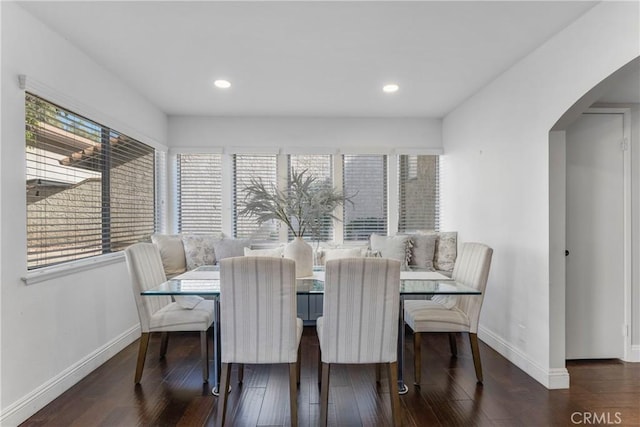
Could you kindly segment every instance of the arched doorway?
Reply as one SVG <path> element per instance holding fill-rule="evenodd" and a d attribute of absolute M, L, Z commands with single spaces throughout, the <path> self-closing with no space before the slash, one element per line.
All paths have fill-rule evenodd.
<path fill-rule="evenodd" d="M 569 218 L 567 212 L 567 182 L 567 133 L 575 130 L 574 125 L 588 109 L 594 106 L 603 107 L 607 109 L 591 110 L 592 113 L 614 113 L 623 115 L 628 139 L 620 138 L 619 149 L 623 151 L 626 143 L 628 148 L 623 174 L 626 181 L 620 191 L 625 193 L 622 209 L 623 234 L 622 239 L 624 247 L 621 251 L 623 258 L 619 264 L 623 270 L 622 276 L 623 301 L 620 308 L 623 320 L 619 328 L 612 332 L 625 339 L 621 359 L 629 361 L 640 361 L 638 346 L 631 346 L 632 342 L 638 343 L 638 303 L 632 301 L 631 294 L 637 294 L 640 287 L 637 276 L 638 262 L 631 259 L 631 253 L 639 253 L 638 230 L 640 224 L 638 202 L 640 195 L 637 190 L 638 174 L 640 167 L 640 139 L 637 132 L 640 116 L 640 58 L 636 58 L 618 70 L 587 93 L 562 116 L 550 131 L 549 138 L 550 173 L 549 177 L 550 215 L 550 312 L 554 327 L 550 332 L 551 367 L 563 367 L 566 356 L 575 356 L 571 349 L 567 354 L 567 334 L 575 333 L 576 324 L 573 319 L 567 318 L 575 308 L 575 291 L 567 281 L 566 257 L 567 241 L 567 222 Z M 632 181 L 636 183 L 634 193 L 630 185 Z M 630 120 L 636 132 L 631 132 Z"/>

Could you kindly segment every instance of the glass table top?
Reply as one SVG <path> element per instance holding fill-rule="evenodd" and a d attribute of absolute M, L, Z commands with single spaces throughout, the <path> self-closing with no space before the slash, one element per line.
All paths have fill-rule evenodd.
<path fill-rule="evenodd" d="M 219 269 L 215 266 L 204 266 L 178 276 L 163 283 L 157 287 L 142 292 L 141 295 L 186 295 L 217 296 L 220 292 L 220 284 Z M 401 271 L 400 290 L 400 295 L 478 295 L 482 293 L 471 287 L 455 281 L 433 272 L 421 272 L 415 271 Z M 297 294 L 322 294 L 324 290 L 324 271 L 316 269 L 312 277 L 296 279 Z"/>

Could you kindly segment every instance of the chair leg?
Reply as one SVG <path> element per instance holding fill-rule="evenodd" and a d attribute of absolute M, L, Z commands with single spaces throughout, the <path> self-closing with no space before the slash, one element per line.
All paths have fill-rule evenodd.
<path fill-rule="evenodd" d="M 419 386 L 421 381 L 421 332 L 414 332 L 413 338 L 414 346 L 414 385 Z"/>
<path fill-rule="evenodd" d="M 322 363 L 322 371 L 321 390 L 320 401 L 321 409 L 321 413 L 320 426 L 325 427 L 327 426 L 328 400 L 329 394 L 329 384 L 330 368 L 330 364 L 326 363 Z"/>
<path fill-rule="evenodd" d="M 161 332 L 161 341 L 160 354 L 160 358 L 164 358 L 166 355 L 167 350 L 168 346 L 169 333 L 167 332 Z"/>
<path fill-rule="evenodd" d="M 239 364 L 237 365 L 238 369 L 238 383 L 241 384 L 243 383 L 244 375 L 244 364 Z"/>
<path fill-rule="evenodd" d="M 299 359 L 296 363 L 289 363 L 289 385 L 290 403 L 290 407 L 291 427 L 297 427 L 297 387 L 298 367 L 300 363 Z"/>
<path fill-rule="evenodd" d="M 321 386 L 322 382 L 322 356 L 320 346 L 318 346 L 318 368 L 317 377 L 318 385 Z"/>
<path fill-rule="evenodd" d="M 226 419 L 226 413 L 228 397 L 229 389 L 230 372 L 231 364 L 229 363 L 221 363 L 221 373 L 219 389 L 218 413 L 219 425 L 224 426 Z"/>
<path fill-rule="evenodd" d="M 302 346 L 298 345 L 298 350 L 296 368 L 297 366 L 296 373 L 296 381 L 298 385 L 300 384 L 301 372 L 301 347 Z"/>
<path fill-rule="evenodd" d="M 472 352 L 473 356 L 475 370 L 478 383 L 483 383 L 483 376 L 480 355 L 478 343 L 477 334 L 473 333 L 469 333 L 469 338 Z"/>
<path fill-rule="evenodd" d="M 146 357 L 150 335 L 150 333 L 142 333 L 140 340 L 138 355 L 136 370 L 135 375 L 135 384 L 139 383 L 142 376 L 143 371 Z"/>
<path fill-rule="evenodd" d="M 453 357 L 457 357 L 457 345 L 455 333 L 449 333 L 449 341 L 451 353 Z"/>
<path fill-rule="evenodd" d="M 401 413 L 400 400 L 398 391 L 397 362 L 392 362 L 387 364 L 388 368 L 388 372 L 389 388 L 391 404 L 392 414 L 392 425 L 397 427 L 401 425 Z"/>
<path fill-rule="evenodd" d="M 376 383 L 380 384 L 381 380 L 381 364 L 377 363 L 375 365 L 375 375 Z"/>
<path fill-rule="evenodd" d="M 209 381 L 209 369 L 208 348 L 207 331 L 200 331 L 201 349 L 201 356 L 203 367 L 202 365 L 203 371 L 203 382 L 206 383 Z"/>

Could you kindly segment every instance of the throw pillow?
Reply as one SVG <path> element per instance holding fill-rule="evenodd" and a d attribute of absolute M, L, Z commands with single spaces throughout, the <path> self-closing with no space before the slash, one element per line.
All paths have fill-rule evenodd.
<path fill-rule="evenodd" d="M 410 236 L 413 243 L 411 254 L 411 259 L 409 265 L 430 271 L 434 271 L 434 259 L 437 236 L 434 234 L 412 234 Z"/>
<path fill-rule="evenodd" d="M 324 262 L 336 259 L 349 258 L 358 257 L 356 258 L 362 257 L 362 248 L 340 248 L 338 249 L 324 249 Z"/>
<path fill-rule="evenodd" d="M 447 309 L 451 309 L 456 305 L 457 301 L 457 296 L 453 295 L 434 295 L 431 300 L 438 303 L 442 305 Z"/>
<path fill-rule="evenodd" d="M 184 234 L 182 237 L 186 259 L 187 269 L 191 270 L 203 265 L 212 265 L 216 263 L 216 257 L 214 249 L 214 243 L 220 239 L 220 235 L 216 234 Z"/>
<path fill-rule="evenodd" d="M 158 247 L 161 257 L 164 270 L 167 277 L 171 277 L 185 272 L 187 267 L 186 264 L 185 252 L 183 244 L 182 237 L 179 235 L 153 234 L 151 237 L 151 241 Z"/>
<path fill-rule="evenodd" d="M 272 257 L 279 257 L 277 258 L 283 257 L 284 247 L 280 246 L 280 247 L 264 249 L 253 249 L 246 247 L 244 249 L 244 256 Z"/>
<path fill-rule="evenodd" d="M 405 267 L 408 265 L 411 255 L 411 250 L 412 244 L 410 236 L 406 235 L 384 236 L 373 233 L 370 237 L 371 251 L 379 251 L 383 258 L 388 258 L 397 260 L 402 262 L 402 266 Z"/>
<path fill-rule="evenodd" d="M 421 231 L 417 234 L 430 235 L 437 235 L 434 258 L 434 268 L 439 271 L 452 272 L 457 255 L 457 232 L 438 232 L 431 230 Z"/>
<path fill-rule="evenodd" d="M 248 239 L 242 239 L 226 238 L 224 239 L 216 240 L 214 243 L 215 256 L 217 261 L 227 258 L 231 257 L 244 256 L 244 248 L 250 248 L 252 242 Z"/>
<path fill-rule="evenodd" d="M 204 298 L 197 296 L 183 296 L 176 295 L 174 298 L 177 304 L 182 308 L 191 310 L 195 308 L 200 302 L 204 300 Z"/>
<path fill-rule="evenodd" d="M 434 260 L 434 267 L 438 270 L 446 271 L 450 272 L 453 271 L 457 254 L 457 232 L 439 232 L 436 244 L 436 256 Z"/>

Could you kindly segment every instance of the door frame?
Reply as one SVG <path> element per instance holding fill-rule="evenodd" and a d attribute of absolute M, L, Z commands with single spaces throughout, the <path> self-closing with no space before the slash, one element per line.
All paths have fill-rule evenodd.
<path fill-rule="evenodd" d="M 623 137 L 620 143 L 620 147 L 623 151 L 623 297 L 624 321 L 623 330 L 619 332 L 623 333 L 623 361 L 633 361 L 631 337 L 632 307 L 632 301 L 631 294 L 632 282 L 631 278 L 632 272 L 632 255 L 631 251 L 632 247 L 632 224 L 631 159 L 631 108 L 609 107 L 594 107 L 587 110 L 580 115 L 587 114 L 622 114 L 623 118 Z M 566 167 L 565 172 L 566 177 Z"/>

